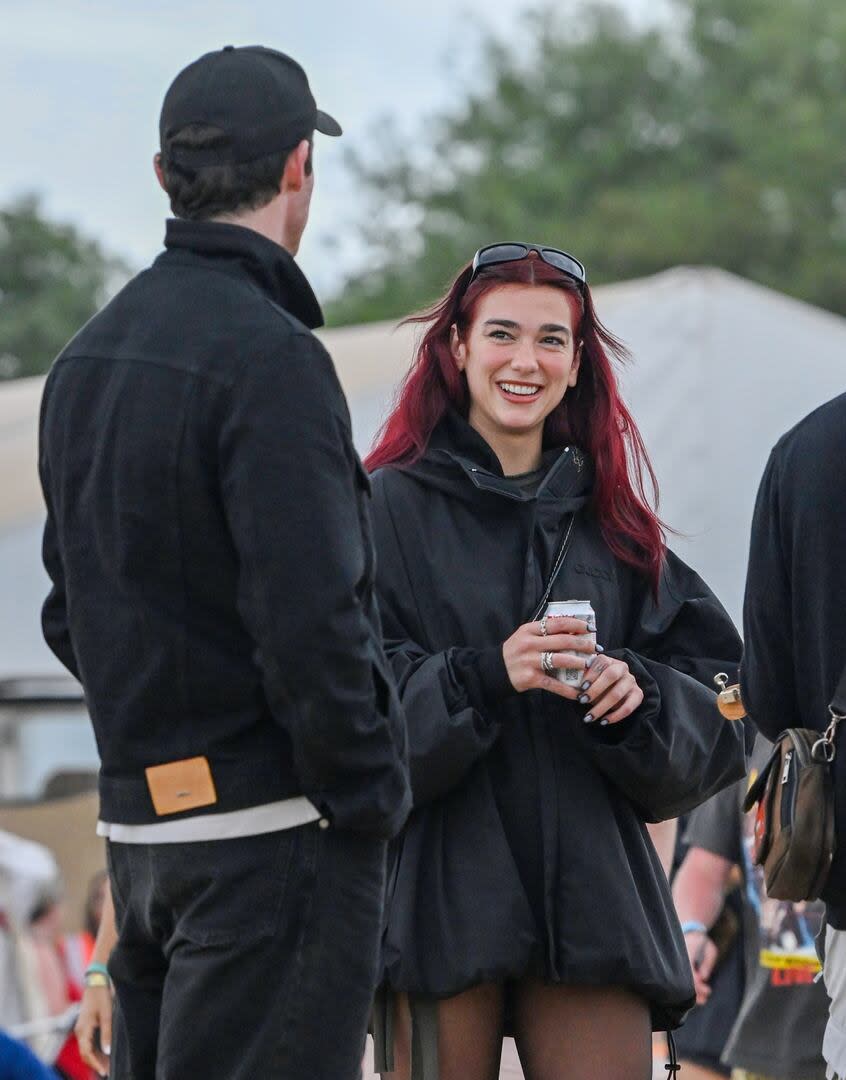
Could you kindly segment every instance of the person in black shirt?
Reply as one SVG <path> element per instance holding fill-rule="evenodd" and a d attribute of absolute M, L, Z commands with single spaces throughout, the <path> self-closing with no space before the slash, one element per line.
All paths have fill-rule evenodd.
<path fill-rule="evenodd" d="M 846 666 L 846 619 L 843 614 L 846 595 L 846 501 L 844 497 L 843 464 L 846 459 L 846 393 L 817 408 L 783 436 L 772 450 L 761 482 L 753 518 L 744 608 L 744 653 L 741 674 L 742 697 L 751 720 L 766 737 L 774 741 L 784 728 L 799 727 L 823 731 L 831 720 L 828 709 Z M 846 744 L 841 730 L 836 737 L 834 763 L 836 846 L 833 863 L 821 897 L 826 905 L 824 980 L 831 998 L 830 1016 L 822 1050 L 831 1076 L 846 1077 Z"/>
<path fill-rule="evenodd" d="M 330 358 L 311 331 L 323 321 L 316 298 L 294 259 L 311 208 L 313 132 L 340 135 L 338 123 L 318 110 L 301 66 L 283 54 L 260 47 L 226 48 L 199 58 L 176 77 L 163 102 L 156 170 L 177 218 L 167 224 L 165 252 L 88 323 L 58 357 L 46 382 L 41 416 L 40 471 L 47 508 L 43 558 L 53 584 L 42 614 L 47 643 L 83 684 L 100 752 L 100 833 L 106 837 L 118 938 L 108 966 L 119 1002 L 112 1067 L 115 1075 L 143 1080 L 325 1076 L 345 1080 L 358 1076 L 377 968 L 382 921 L 386 841 L 402 826 L 410 805 L 405 726 L 383 649 L 374 591 L 368 480 L 353 447 L 348 410 Z"/>

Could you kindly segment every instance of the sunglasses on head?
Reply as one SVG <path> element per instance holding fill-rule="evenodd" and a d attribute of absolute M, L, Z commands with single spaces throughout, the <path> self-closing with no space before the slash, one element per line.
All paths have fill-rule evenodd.
<path fill-rule="evenodd" d="M 483 267 L 504 263 L 522 260 L 534 252 L 545 262 L 573 279 L 583 292 L 587 282 L 585 266 L 573 256 L 561 250 L 546 246 L 513 242 L 506 242 L 489 245 L 478 250 L 474 256 L 472 263 L 472 271 L 468 284 L 472 282 Z"/>

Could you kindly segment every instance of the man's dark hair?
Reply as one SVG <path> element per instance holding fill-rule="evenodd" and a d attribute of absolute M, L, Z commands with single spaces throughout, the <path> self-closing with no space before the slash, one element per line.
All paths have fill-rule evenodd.
<path fill-rule="evenodd" d="M 161 152 L 161 165 L 165 188 L 170 200 L 171 210 L 176 217 L 196 221 L 207 220 L 220 214 L 259 209 L 269 203 L 277 194 L 287 159 L 303 138 L 308 138 L 310 146 L 305 172 L 310 175 L 312 167 L 311 146 L 314 133 L 305 131 L 297 142 L 274 153 L 246 163 L 227 163 L 194 168 L 169 160 L 168 152 L 171 148 L 188 147 L 195 149 L 212 150 L 226 139 L 226 134 L 219 128 L 204 124 L 191 124 L 181 129 L 168 139 Z"/>

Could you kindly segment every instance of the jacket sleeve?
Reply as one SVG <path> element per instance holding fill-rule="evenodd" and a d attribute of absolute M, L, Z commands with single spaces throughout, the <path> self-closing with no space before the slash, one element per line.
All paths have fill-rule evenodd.
<path fill-rule="evenodd" d="M 773 451 L 767 464 L 758 493 L 753 519 L 744 606 L 744 632 L 745 646 L 741 672 L 742 697 L 750 718 L 757 728 L 773 742 L 786 727 L 802 727 L 805 723 L 798 709 L 792 638 L 794 624 L 781 521 L 778 462 Z"/>
<path fill-rule="evenodd" d="M 456 647 L 434 652 L 413 640 L 417 635 L 411 627 L 418 625 L 413 610 L 413 592 L 405 561 L 412 554 L 401 547 L 381 475 L 374 477 L 374 528 L 378 558 L 377 586 L 386 650 L 397 684 L 407 722 L 411 781 L 415 807 L 447 793 L 458 784 L 472 766 L 488 751 L 500 732 L 491 705 L 515 693 L 505 667 L 501 646 L 484 649 Z"/>
<path fill-rule="evenodd" d="M 339 826 L 388 837 L 400 829 L 410 807 L 404 725 L 383 654 L 373 598 L 373 553 L 367 500 L 368 482 L 352 447 L 348 413 L 330 358 L 318 341 L 304 335 L 294 336 L 286 358 L 256 356 L 229 395 L 226 414 L 219 429 L 222 499 L 240 564 L 238 594 L 239 611 L 252 636 L 269 708 L 291 739 L 296 770 L 305 794 Z"/>
<path fill-rule="evenodd" d="M 743 723 L 726 721 L 717 709 L 713 676 L 722 670 L 734 679 L 741 653 L 741 641 L 728 615 L 703 581 L 674 554 L 668 551 L 656 601 L 651 592 L 644 598 L 627 647 L 608 653 L 626 661 L 644 692 L 644 703 L 630 718 L 605 728 L 594 725 L 582 732 L 597 766 L 637 807 L 647 821 L 663 820 L 685 813 L 745 774 L 748 737 Z"/>
<path fill-rule="evenodd" d="M 80 673 L 70 634 L 68 616 L 64 569 L 61 557 L 52 500 L 49 466 L 42 436 L 39 457 L 39 474 L 47 513 L 42 542 L 42 561 L 51 582 L 51 589 L 42 607 L 41 618 L 43 635 L 48 646 L 58 659 L 78 680 Z M 47 394 L 45 390 L 41 422 L 42 426 L 47 403 Z"/>

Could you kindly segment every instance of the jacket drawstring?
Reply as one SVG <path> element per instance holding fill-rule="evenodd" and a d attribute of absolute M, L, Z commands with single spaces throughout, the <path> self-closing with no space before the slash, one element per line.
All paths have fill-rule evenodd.
<path fill-rule="evenodd" d="M 681 1067 L 678 1062 L 674 1037 L 672 1031 L 666 1031 L 668 1045 L 669 1063 L 664 1066 L 668 1074 L 668 1080 L 676 1080 Z"/>

